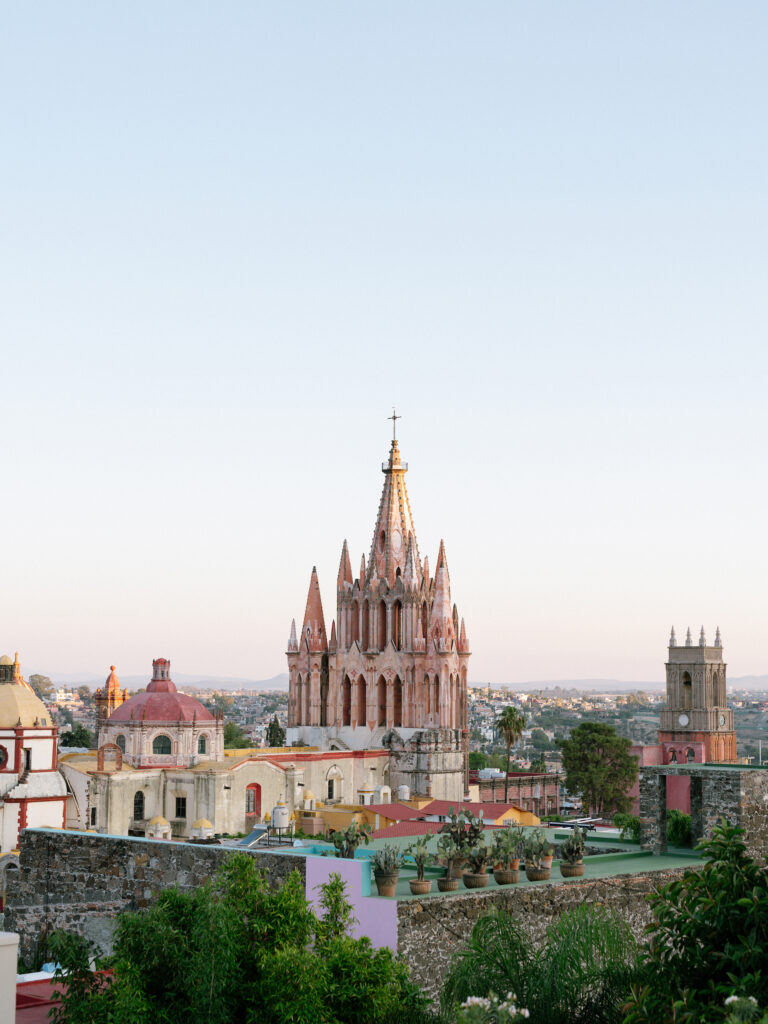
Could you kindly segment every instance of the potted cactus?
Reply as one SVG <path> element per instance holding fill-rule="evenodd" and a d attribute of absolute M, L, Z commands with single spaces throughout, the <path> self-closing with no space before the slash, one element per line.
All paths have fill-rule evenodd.
<path fill-rule="evenodd" d="M 563 877 L 581 877 L 584 873 L 583 857 L 585 846 L 584 834 L 576 825 L 560 847 L 560 872 Z"/>
<path fill-rule="evenodd" d="M 526 837 L 523 848 L 526 876 L 529 881 L 538 881 L 549 880 L 551 873 L 551 867 L 544 866 L 543 860 L 548 843 L 541 832 L 537 829 Z"/>
<path fill-rule="evenodd" d="M 519 881 L 519 865 L 520 853 L 524 835 L 523 830 L 518 826 L 511 826 L 496 832 L 493 837 L 494 878 L 498 885 L 513 884 Z"/>
<path fill-rule="evenodd" d="M 458 891 L 459 878 L 454 875 L 454 864 L 463 861 L 463 854 L 450 835 L 444 834 L 439 837 L 437 846 L 440 859 L 446 866 L 446 876 L 437 879 L 438 890 L 441 892 Z"/>
<path fill-rule="evenodd" d="M 452 869 L 453 873 L 456 878 L 460 877 L 463 863 L 469 850 L 476 846 L 483 834 L 485 827 L 482 811 L 476 819 L 470 809 L 462 810 L 455 814 L 452 805 L 449 809 L 449 821 L 444 824 L 440 831 L 449 836 L 464 856 L 455 860 Z"/>
<path fill-rule="evenodd" d="M 432 857 L 427 848 L 430 837 L 428 833 L 419 838 L 407 848 L 406 853 L 412 857 L 416 866 L 417 878 L 409 880 L 411 892 L 415 895 L 425 895 L 431 891 L 431 880 L 424 878 L 425 866 L 431 862 Z"/>
<path fill-rule="evenodd" d="M 372 859 L 373 872 L 379 896 L 394 897 L 400 868 L 402 864 L 402 856 L 398 847 L 391 845 L 386 845 L 381 849 L 376 851 Z"/>
<path fill-rule="evenodd" d="M 487 886 L 490 878 L 486 871 L 486 864 L 491 856 L 491 852 L 485 844 L 479 844 L 465 853 L 465 860 L 470 870 L 463 872 L 463 880 L 466 888 L 481 888 Z"/>
<path fill-rule="evenodd" d="M 330 837 L 335 849 L 335 856 L 345 859 L 354 859 L 357 847 L 362 843 L 368 846 L 371 828 L 367 823 L 360 824 L 354 819 L 345 831 L 335 831 Z"/>

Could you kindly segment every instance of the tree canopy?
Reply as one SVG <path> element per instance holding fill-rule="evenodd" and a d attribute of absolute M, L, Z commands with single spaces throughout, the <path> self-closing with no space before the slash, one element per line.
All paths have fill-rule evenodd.
<path fill-rule="evenodd" d="M 632 802 L 627 793 L 637 779 L 638 767 L 637 759 L 630 754 L 631 740 L 618 736 L 612 727 L 601 723 L 584 722 L 572 731 L 569 739 L 560 741 L 563 767 L 566 777 L 566 786 L 569 792 L 581 794 L 585 809 L 589 808 L 598 816 L 610 815 L 615 812 L 625 812 L 630 810 Z"/>
<path fill-rule="evenodd" d="M 55 688 L 50 678 L 40 674 L 32 674 L 29 678 L 28 682 L 38 697 L 42 699 L 50 698 L 54 692 Z"/>
<path fill-rule="evenodd" d="M 512 744 L 519 740 L 526 725 L 526 721 L 523 715 L 515 708 L 507 705 L 501 712 L 496 722 L 496 731 L 504 740 L 506 748 L 505 792 L 504 801 L 508 803 L 508 778 Z"/>
<path fill-rule="evenodd" d="M 427 1000 L 409 980 L 407 967 L 387 948 L 374 950 L 368 938 L 354 939 L 347 934 L 353 919 L 340 876 L 334 874 L 322 888 L 323 917 L 317 916 L 305 897 L 303 879 L 295 871 L 280 889 L 271 889 L 258 870 L 255 857 L 238 852 L 228 859 L 212 881 L 189 893 L 173 888 L 161 892 L 155 904 L 144 912 L 122 914 L 117 920 L 111 980 L 89 973 L 89 947 L 84 939 L 62 932 L 53 936 L 50 952 L 66 974 L 67 987 L 52 1019 L 69 1024 L 183 1024 L 193 1021 L 222 1024 L 393 1024 L 404 1021 L 422 1024 L 427 1018 Z"/>
<path fill-rule="evenodd" d="M 94 746 L 94 741 L 92 733 L 81 723 L 75 723 L 71 731 L 61 733 L 61 746 L 66 747 L 84 747 L 90 749 Z"/>
<path fill-rule="evenodd" d="M 266 745 L 269 747 L 281 747 L 285 746 L 286 738 L 286 732 L 281 726 L 275 714 L 267 727 L 265 735 Z"/>
<path fill-rule="evenodd" d="M 223 735 L 225 748 L 232 748 L 236 749 L 250 747 L 252 744 L 250 738 L 237 723 L 227 720 L 224 724 Z"/>

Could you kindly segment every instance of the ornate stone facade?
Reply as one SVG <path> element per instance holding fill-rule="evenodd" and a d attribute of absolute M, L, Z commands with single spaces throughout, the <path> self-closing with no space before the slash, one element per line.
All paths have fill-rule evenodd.
<path fill-rule="evenodd" d="M 467 671 L 470 652 L 465 627 L 451 598 L 450 578 L 444 544 L 441 540 L 433 577 L 427 559 L 421 560 L 405 482 L 408 466 L 402 462 L 397 441 L 393 439 L 387 463 L 382 466 L 385 479 L 368 562 L 363 555 L 358 579 L 353 577 L 347 543 L 343 544 L 337 582 L 337 616 L 327 637 L 316 569 L 312 573 L 304 618 L 298 635 L 294 620 L 288 645 L 289 689 L 289 740 L 338 749 L 366 749 L 394 744 L 402 765 L 404 748 L 432 750 L 428 769 L 420 772 L 417 791 L 437 796 L 430 779 L 451 772 L 450 797 L 462 797 L 465 787 L 467 740 Z M 435 731 L 439 739 L 414 739 L 423 730 Z"/>

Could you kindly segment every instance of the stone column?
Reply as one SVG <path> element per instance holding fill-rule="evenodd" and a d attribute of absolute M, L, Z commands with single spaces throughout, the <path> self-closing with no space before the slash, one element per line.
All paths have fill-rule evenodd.
<path fill-rule="evenodd" d="M 667 849 L 666 834 L 666 774 L 647 768 L 639 768 L 639 792 L 640 818 L 642 827 L 641 840 L 641 848 L 650 850 L 655 854 L 665 853 Z"/>

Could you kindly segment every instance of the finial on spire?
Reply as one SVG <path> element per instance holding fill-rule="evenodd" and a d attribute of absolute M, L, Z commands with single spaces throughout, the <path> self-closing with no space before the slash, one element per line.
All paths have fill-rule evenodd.
<path fill-rule="evenodd" d="M 393 420 L 393 443 L 397 442 L 396 441 L 396 421 L 403 417 L 397 415 L 395 408 L 393 405 L 393 415 L 387 418 Z"/>
<path fill-rule="evenodd" d="M 714 646 L 718 648 L 722 648 L 722 643 L 721 634 L 718 626 L 716 629 L 716 633 Z"/>
<path fill-rule="evenodd" d="M 688 626 L 687 630 L 685 646 L 690 648 L 692 645 L 692 640 L 690 628 Z"/>
<path fill-rule="evenodd" d="M 669 647 L 676 647 L 676 638 L 674 626 L 672 626 L 670 636 L 669 643 Z"/>
<path fill-rule="evenodd" d="M 701 647 L 706 647 L 706 639 L 703 624 L 700 631 L 699 646 Z"/>

